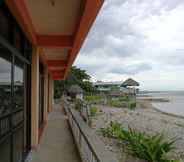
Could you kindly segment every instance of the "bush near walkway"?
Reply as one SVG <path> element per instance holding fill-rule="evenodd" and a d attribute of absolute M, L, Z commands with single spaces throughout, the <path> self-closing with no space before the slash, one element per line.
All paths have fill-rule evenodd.
<path fill-rule="evenodd" d="M 93 117 L 96 115 L 98 110 L 97 107 L 93 106 L 90 108 L 90 116 Z"/>
<path fill-rule="evenodd" d="M 128 104 L 128 108 L 132 110 L 136 108 L 136 102 L 134 101 L 130 101 Z"/>

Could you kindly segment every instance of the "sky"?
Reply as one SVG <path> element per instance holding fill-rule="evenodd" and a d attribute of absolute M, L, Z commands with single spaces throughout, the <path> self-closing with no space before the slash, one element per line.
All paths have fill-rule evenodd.
<path fill-rule="evenodd" d="M 92 77 L 93 81 L 99 80 L 104 81 L 123 81 L 128 78 L 132 78 L 139 82 L 141 86 L 140 89 L 145 90 L 184 90 L 184 0 L 106 0 L 88 36 L 75 62 L 75 65 L 87 71 Z"/>

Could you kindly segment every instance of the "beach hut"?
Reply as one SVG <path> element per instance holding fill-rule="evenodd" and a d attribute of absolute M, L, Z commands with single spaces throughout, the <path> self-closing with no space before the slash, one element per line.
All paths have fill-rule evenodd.
<path fill-rule="evenodd" d="M 125 88 L 127 87 L 122 87 L 121 85 L 120 90 L 123 94 L 129 94 L 129 89 Z"/>
<path fill-rule="evenodd" d="M 68 90 L 68 92 L 70 96 L 70 97 L 74 99 L 74 98 L 81 99 L 82 101 L 83 97 L 83 90 L 80 86 L 76 85 L 72 85 Z"/>
<path fill-rule="evenodd" d="M 111 91 L 108 95 L 109 97 L 114 98 L 122 96 L 124 94 L 120 91 L 118 90 L 115 90 Z"/>
<path fill-rule="evenodd" d="M 128 89 L 129 93 L 130 94 L 134 94 L 135 96 L 138 90 L 136 87 L 138 87 L 140 84 L 136 81 L 130 78 L 126 80 L 122 83 L 121 87 L 124 87 Z"/>
<path fill-rule="evenodd" d="M 130 78 L 126 80 L 122 83 L 123 88 L 124 87 L 135 87 L 140 85 L 138 82 Z"/>

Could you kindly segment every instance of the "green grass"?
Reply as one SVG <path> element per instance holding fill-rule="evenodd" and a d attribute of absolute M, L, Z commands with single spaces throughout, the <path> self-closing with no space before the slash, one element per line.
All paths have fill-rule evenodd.
<path fill-rule="evenodd" d="M 114 107 L 122 107 L 123 106 L 123 102 L 119 101 L 120 100 L 115 100 L 109 99 L 108 101 L 108 105 Z"/>
<path fill-rule="evenodd" d="M 132 110 L 136 108 L 136 101 L 134 101 L 127 96 L 122 96 L 124 97 L 120 97 L 113 100 L 114 99 L 109 99 L 107 103 L 109 106 L 121 108 L 119 107 L 126 107 Z"/>
<path fill-rule="evenodd" d="M 127 150 L 133 155 L 141 159 L 147 160 L 149 162 L 179 162 L 175 160 L 171 160 L 167 159 L 167 154 L 174 149 L 173 145 L 176 141 L 176 139 L 168 140 L 165 139 L 163 135 L 164 134 L 158 134 L 153 136 L 149 136 L 145 134 L 140 132 L 136 132 L 136 131 L 130 128 L 127 130 L 122 127 L 122 125 L 116 122 L 111 122 L 106 128 L 102 128 L 101 131 L 103 135 L 104 136 L 112 138 L 115 138 L 126 143 Z"/>
<path fill-rule="evenodd" d="M 82 100 L 78 99 L 75 99 L 74 103 L 75 105 L 75 109 L 79 111 L 82 109 L 83 104 Z"/>
<path fill-rule="evenodd" d="M 117 99 L 115 100 L 109 99 L 107 103 L 109 106 L 114 107 L 120 108 L 121 107 L 126 107 L 132 110 L 136 108 L 136 102 L 132 101 L 124 101 Z"/>
<path fill-rule="evenodd" d="M 98 110 L 97 107 L 93 106 L 90 108 L 90 116 L 94 117 L 95 116 L 96 116 Z"/>
<path fill-rule="evenodd" d="M 94 95 L 90 96 L 85 96 L 84 98 L 87 102 L 92 103 L 97 103 L 101 101 L 102 99 L 102 97 L 97 95 Z"/>
<path fill-rule="evenodd" d="M 128 104 L 128 108 L 132 110 L 136 108 L 136 102 L 134 101 L 130 101 Z"/>
<path fill-rule="evenodd" d="M 101 131 L 103 135 L 103 136 L 113 138 L 117 138 L 115 139 L 119 138 L 122 138 L 122 130 L 123 128 L 121 124 L 117 122 L 112 122 L 105 128 L 101 128 L 100 132 Z"/>
<path fill-rule="evenodd" d="M 129 101 L 129 97 L 127 96 L 122 96 L 124 97 L 119 97 L 119 101 L 123 101 L 128 102 Z"/>
<path fill-rule="evenodd" d="M 116 99 L 112 100 L 114 99 L 108 99 L 107 104 L 108 105 L 112 107 L 118 107 L 116 108 L 126 107 L 130 108 L 132 110 L 136 108 L 136 103 L 135 101 L 131 101 L 130 97 L 128 96 L 124 96 L 120 97 Z M 99 104 L 103 103 L 104 98 L 102 96 L 98 95 L 93 95 L 89 96 L 85 96 L 84 98 L 87 103 L 94 104 Z"/>

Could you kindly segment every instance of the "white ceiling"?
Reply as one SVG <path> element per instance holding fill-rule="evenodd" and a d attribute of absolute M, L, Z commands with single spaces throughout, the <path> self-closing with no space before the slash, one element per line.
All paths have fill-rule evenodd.
<path fill-rule="evenodd" d="M 82 0 L 25 0 L 30 15 L 32 19 L 33 26 L 34 26 L 36 31 L 38 34 L 49 35 L 72 35 L 74 32 L 76 24 L 79 18 L 80 5 L 81 1 Z"/>
<path fill-rule="evenodd" d="M 54 49 L 50 48 L 47 48 L 43 49 L 43 50 L 48 60 L 66 60 L 68 55 L 68 49 L 58 49 L 60 48 L 56 49 L 58 48 Z"/>

